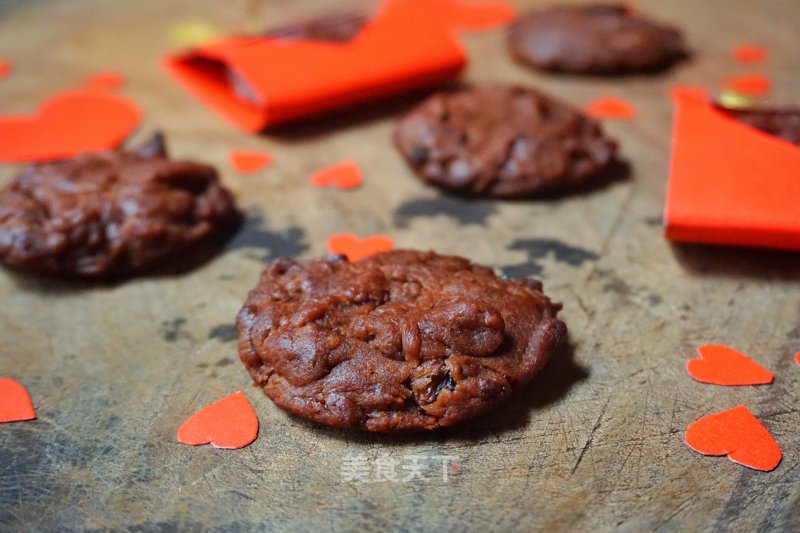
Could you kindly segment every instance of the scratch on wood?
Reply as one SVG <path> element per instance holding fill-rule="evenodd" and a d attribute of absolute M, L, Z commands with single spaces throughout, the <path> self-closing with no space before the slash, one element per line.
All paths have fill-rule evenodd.
<path fill-rule="evenodd" d="M 592 444 L 594 436 L 602 423 L 603 417 L 610 402 L 612 396 L 610 394 L 601 411 L 585 445 L 584 446 L 573 468 L 572 467 L 571 475 L 575 474 L 575 473 L 587 451 Z"/>
<path fill-rule="evenodd" d="M 251 501 L 257 501 L 252 497 L 242 492 L 235 490 L 231 490 L 230 492 L 236 495 Z"/>
<path fill-rule="evenodd" d="M 601 259 L 605 256 L 609 246 L 613 238 L 620 228 L 625 215 L 634 197 L 635 189 L 632 180 L 625 197 L 607 235 L 605 237 L 597 254 Z M 585 279 L 585 284 L 592 280 L 601 261 L 599 260 L 592 264 L 592 268 Z"/>

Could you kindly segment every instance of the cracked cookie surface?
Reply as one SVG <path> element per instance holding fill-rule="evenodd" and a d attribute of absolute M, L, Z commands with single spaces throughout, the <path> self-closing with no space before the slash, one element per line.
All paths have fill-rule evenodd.
<path fill-rule="evenodd" d="M 490 409 L 527 384 L 543 366 L 566 333 L 566 326 L 555 317 L 561 307 L 543 294 L 541 284 L 533 280 L 511 281 L 497 278 L 491 270 L 461 258 L 425 252 L 399 250 L 371 256 L 352 264 L 340 256 L 304 263 L 280 257 L 263 272 L 258 285 L 250 293 L 237 318 L 240 357 L 258 386 L 279 406 L 292 413 L 322 424 L 381 432 L 429 429 L 453 425 Z"/>
<path fill-rule="evenodd" d="M 199 163 L 168 160 L 161 137 L 156 137 L 135 151 L 112 151 L 82 154 L 72 159 L 26 167 L 0 191 L 0 261 L 11 267 L 50 275 L 92 278 L 131 274 L 145 270 L 176 256 L 210 237 L 226 233 L 238 224 L 239 216 L 230 193 L 220 184 L 215 168 Z"/>
<path fill-rule="evenodd" d="M 564 103 L 535 90 L 513 86 L 491 86 L 436 94 L 417 106 L 398 122 L 394 133 L 395 144 L 408 163 L 423 180 L 446 189 L 478 196 L 505 198 L 521 198 L 568 189 L 595 177 L 612 162 L 616 153 L 616 143 L 605 135 L 600 124 Z"/>

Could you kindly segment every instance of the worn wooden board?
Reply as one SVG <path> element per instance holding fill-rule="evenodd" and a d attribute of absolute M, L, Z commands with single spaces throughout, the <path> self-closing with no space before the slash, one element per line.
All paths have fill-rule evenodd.
<path fill-rule="evenodd" d="M 684 27 L 697 57 L 665 76 L 605 80 L 536 74 L 514 65 L 505 53 L 501 31 L 470 35 L 466 40 L 472 59 L 466 81 L 527 83 L 549 90 L 578 105 L 603 94 L 623 95 L 641 110 L 638 120 L 609 124 L 633 170 L 628 178 L 579 196 L 540 202 L 465 202 L 441 195 L 414 179 L 388 143 L 394 116 L 404 104 L 352 113 L 261 137 L 239 133 L 184 94 L 161 70 L 157 57 L 170 47 L 168 30 L 179 21 L 198 20 L 233 28 L 246 25 L 256 3 L 213 1 L 0 1 L 0 55 L 16 61 L 15 74 L 0 83 L 0 111 L 29 112 L 52 92 L 72 86 L 96 70 L 119 69 L 130 78 L 123 92 L 142 104 L 147 116 L 139 136 L 155 128 L 166 129 L 174 154 L 215 162 L 249 214 L 245 227 L 222 255 L 193 271 L 111 284 L 60 283 L 0 272 L 0 374 L 26 383 L 38 410 L 38 420 L 0 426 L 0 530 L 123 529 L 157 531 L 180 529 L 249 530 L 621 530 L 800 530 L 800 368 L 791 359 L 800 346 L 800 265 L 797 255 L 700 247 L 672 247 L 662 238 L 660 224 L 667 169 L 670 126 L 669 87 L 679 82 L 715 86 L 723 76 L 761 70 L 773 77 L 776 100 L 789 101 L 800 92 L 800 5 L 794 0 L 638 1 L 643 10 Z M 325 236 L 334 231 L 390 234 L 398 245 L 459 254 L 510 272 L 537 275 L 563 304 L 571 342 L 526 393 L 494 415 L 451 431 L 411 439 L 353 434 L 307 424 L 283 414 L 255 388 L 237 359 L 232 318 L 267 260 L 281 254 L 315 257 L 324 253 Z M 702 458 L 683 445 L 683 430 L 696 418 L 743 403 L 761 418 L 784 449 L 784 462 L 772 474 L 750 471 L 722 458 Z M 237 389 L 244 389 L 261 419 L 260 438 L 244 451 L 225 451 L 176 445 L 175 428 L 196 409 Z M 683 370 L 699 343 L 723 341 L 754 356 L 778 375 L 772 387 L 721 388 L 695 383 Z M 403 462 L 411 455 L 426 455 L 427 480 L 365 483 L 345 480 L 346 458 L 354 453 Z M 317 190 L 306 185 L 311 170 L 351 157 L 363 168 L 367 184 L 356 192 Z M 275 155 L 275 166 L 256 176 L 237 176 L 226 162 L 231 147 L 264 149 Z M 260 15 L 272 22 L 329 7 L 372 5 L 357 1 L 266 1 Z M 729 59 L 730 48 L 746 40 L 768 45 L 772 57 L 762 68 L 744 68 Z M 436 455 L 454 456 L 445 482 Z M 16 168 L 2 166 L 0 180 L 6 180 Z"/>

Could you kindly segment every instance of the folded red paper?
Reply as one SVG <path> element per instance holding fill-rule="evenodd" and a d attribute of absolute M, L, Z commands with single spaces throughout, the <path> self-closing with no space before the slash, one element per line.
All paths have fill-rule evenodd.
<path fill-rule="evenodd" d="M 671 166 L 665 211 L 665 234 L 668 239 L 678 241 L 791 249 L 800 250 L 800 212 L 797 208 L 797 199 L 800 195 L 800 147 L 736 121 L 711 103 L 703 89 L 683 88 L 673 91 L 675 110 Z"/>
<path fill-rule="evenodd" d="M 453 34 L 458 29 L 482 29 L 507 23 L 514 17 L 514 10 L 505 2 L 467 2 L 463 0 L 387 0 L 378 14 L 352 39 L 344 43 L 264 37 L 235 37 L 207 44 L 184 53 L 168 56 L 165 61 L 167 69 L 189 92 L 246 131 L 259 131 L 269 126 L 364 101 L 373 100 L 442 83 L 457 76 L 466 62 L 465 53 Z"/>

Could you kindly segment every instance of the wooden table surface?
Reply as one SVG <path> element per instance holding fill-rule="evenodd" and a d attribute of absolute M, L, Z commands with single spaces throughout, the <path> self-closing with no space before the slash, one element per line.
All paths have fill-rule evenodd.
<path fill-rule="evenodd" d="M 249 219 L 222 254 L 188 273 L 156 275 L 115 284 L 64 283 L 0 271 L 0 375 L 25 383 L 37 407 L 37 421 L 0 425 L 0 530 L 309 530 L 635 531 L 652 530 L 800 530 L 800 369 L 791 358 L 800 348 L 800 260 L 787 253 L 671 245 L 662 238 L 661 219 L 668 165 L 671 112 L 667 91 L 676 83 L 717 87 L 725 76 L 760 71 L 772 77 L 775 101 L 796 102 L 800 86 L 800 4 L 795 0 L 637 1 L 645 12 L 684 28 L 695 59 L 661 76 L 595 79 L 535 73 L 511 63 L 500 30 L 465 36 L 471 60 L 465 81 L 521 83 L 543 88 L 579 106 L 600 95 L 620 95 L 640 111 L 635 121 L 607 123 L 631 169 L 629 175 L 595 190 L 551 201 L 469 202 L 444 195 L 415 179 L 389 144 L 392 123 L 407 102 L 354 112 L 258 136 L 239 132 L 184 93 L 163 71 L 157 59 L 172 46 L 168 33 L 175 24 L 195 20 L 233 29 L 247 25 L 249 15 L 276 23 L 296 15 L 349 6 L 370 8 L 369 1 L 272 0 L 258 13 L 245 1 L 1 1 L 0 6 L 0 56 L 15 61 L 15 72 L 0 83 L 0 113 L 28 113 L 55 91 L 76 86 L 84 76 L 103 70 L 120 70 L 129 80 L 121 92 L 141 104 L 146 117 L 136 139 L 159 127 L 167 132 L 173 155 L 216 163 Z M 266 262 L 277 256 L 320 257 L 331 232 L 390 235 L 397 245 L 462 255 L 513 274 L 540 276 L 550 294 L 562 301 L 571 340 L 526 392 L 492 415 L 452 430 L 410 438 L 351 433 L 305 423 L 278 410 L 252 383 L 237 357 L 233 318 Z M 726 459 L 699 456 L 683 443 L 684 429 L 697 418 L 742 404 L 748 406 L 773 434 L 785 453 L 783 463 L 772 473 L 753 472 Z M 241 451 L 177 445 L 175 430 L 195 410 L 238 389 L 244 390 L 262 422 L 258 440 Z M 685 364 L 699 344 L 721 341 L 750 354 L 777 374 L 772 386 L 727 388 L 699 384 L 686 375 Z M 361 454 L 372 469 L 378 460 L 404 465 L 421 455 L 425 479 L 365 482 L 347 479 L 347 467 Z M 353 192 L 314 189 L 306 183 L 310 172 L 346 158 L 356 161 L 365 174 L 365 186 Z M 274 166 L 255 176 L 238 175 L 226 162 L 230 148 L 263 149 L 275 156 Z M 761 43 L 771 51 L 768 63 L 754 67 L 739 66 L 730 57 L 731 48 L 742 42 Z M 2 165 L 0 179 L 3 183 L 18 167 Z"/>

